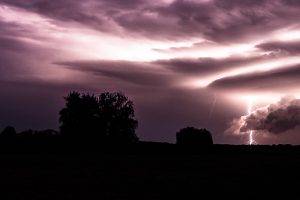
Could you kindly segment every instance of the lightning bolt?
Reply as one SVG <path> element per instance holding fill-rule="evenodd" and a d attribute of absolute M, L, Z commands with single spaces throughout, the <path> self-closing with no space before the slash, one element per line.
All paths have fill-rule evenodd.
<path fill-rule="evenodd" d="M 249 145 L 255 144 L 254 135 L 253 130 L 249 130 Z M 248 115 L 250 115 L 252 111 L 253 102 L 250 98 L 248 105 Z"/>

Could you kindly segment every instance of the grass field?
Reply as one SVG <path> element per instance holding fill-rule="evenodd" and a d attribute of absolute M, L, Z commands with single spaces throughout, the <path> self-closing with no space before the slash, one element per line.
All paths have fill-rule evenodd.
<path fill-rule="evenodd" d="M 0 154 L 0 184 L 1 196 L 5 196 L 5 199 L 130 199 L 207 199 L 206 194 L 211 197 L 222 196 L 238 196 L 242 199 L 247 197 L 256 198 L 262 193 L 266 195 L 290 195 L 298 192 L 300 176 L 300 153 L 269 153 L 265 154 L 237 153 L 211 153 L 178 155 L 172 154 L 135 154 L 130 155 L 86 153 L 66 154 L 33 153 L 29 154 Z"/>

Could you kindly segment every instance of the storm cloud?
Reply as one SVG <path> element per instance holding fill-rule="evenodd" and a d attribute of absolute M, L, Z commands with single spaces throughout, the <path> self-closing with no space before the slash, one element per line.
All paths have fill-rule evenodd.
<path fill-rule="evenodd" d="M 257 72 L 229 77 L 222 78 L 214 81 L 208 87 L 219 90 L 232 91 L 242 91 L 240 90 L 249 91 L 281 91 L 285 90 L 289 88 L 297 87 L 300 83 L 300 65 L 296 65 L 294 66 L 290 66 L 282 67 L 278 69 L 271 70 L 264 72 Z"/>
<path fill-rule="evenodd" d="M 267 51 L 281 53 L 298 54 L 300 53 L 300 41 L 292 41 L 285 42 L 276 41 L 272 42 L 268 42 L 257 45 L 256 47 L 262 50 Z"/>
<path fill-rule="evenodd" d="M 101 60 L 97 61 L 89 61 L 67 62 L 55 63 L 57 64 L 67 66 L 69 69 L 76 70 L 87 73 L 91 73 L 97 76 L 109 77 L 113 79 L 121 80 L 125 82 L 145 86 L 160 86 L 158 87 L 164 86 L 168 86 L 172 84 L 170 83 L 175 81 L 175 75 L 163 69 L 153 65 L 152 63 L 146 62 L 134 62 L 126 61 Z"/>
<path fill-rule="evenodd" d="M 153 62 L 153 63 L 161 65 L 175 72 L 186 74 L 201 75 L 205 75 L 232 69 L 235 68 L 242 67 L 250 64 L 257 63 L 261 62 L 265 60 L 270 60 L 274 58 L 274 57 L 266 55 L 261 55 L 263 56 L 243 57 L 236 57 L 218 58 L 220 59 L 206 57 L 208 58 L 188 59 L 181 58 L 181 59 L 160 60 Z"/>
<path fill-rule="evenodd" d="M 262 108 L 259 108 L 253 111 L 248 115 L 242 117 L 233 121 L 231 127 L 226 132 L 231 132 L 237 134 L 245 134 L 251 130 L 269 134 L 282 134 L 288 131 L 292 131 L 298 126 L 300 125 L 300 99 L 296 99 L 293 97 L 284 97 L 278 102 L 267 106 Z"/>
<path fill-rule="evenodd" d="M 248 1 L 242 0 L 228 1 L 224 0 L 218 1 L 214 0 L 208 1 L 186 1 L 182 0 L 168 1 L 157 1 L 131 0 L 122 1 L 116 0 L 111 1 L 97 0 L 80 1 L 60 0 L 38 0 L 34 1 L 8 0 L 2 0 L 3 3 L 15 6 L 53 18 L 57 20 L 74 22 L 97 29 L 102 31 L 113 32 L 117 34 L 124 31 L 131 35 L 137 35 L 159 39 L 178 39 L 201 36 L 209 40 L 221 42 L 234 41 L 240 41 L 249 38 L 259 37 L 260 34 L 273 31 L 277 29 L 297 24 L 300 18 L 299 10 L 300 6 L 293 1 L 281 0 Z"/>

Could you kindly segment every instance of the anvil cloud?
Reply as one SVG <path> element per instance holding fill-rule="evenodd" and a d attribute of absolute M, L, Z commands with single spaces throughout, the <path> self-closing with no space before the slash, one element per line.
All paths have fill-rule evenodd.
<path fill-rule="evenodd" d="M 20 129 L 29 128 L 57 128 L 57 112 L 63 104 L 62 96 L 70 90 L 76 90 L 90 92 L 100 92 L 106 90 L 121 90 L 133 99 L 140 124 L 137 134 L 143 139 L 165 141 L 174 141 L 175 132 L 184 126 L 205 127 L 212 130 L 216 143 L 244 143 L 243 139 L 233 135 L 223 134 L 231 120 L 244 114 L 247 102 L 237 99 L 231 100 L 238 95 L 242 97 L 260 96 L 265 104 L 273 103 L 267 95 L 282 96 L 292 94 L 298 98 L 300 94 L 298 87 L 299 83 L 300 49 L 300 2 L 292 0 L 155 0 L 88 0 L 84 1 L 62 0 L 0 0 L 0 89 L 2 93 L 0 108 L 0 127 L 10 124 Z M 272 142 L 272 138 L 268 138 L 268 143 Z"/>

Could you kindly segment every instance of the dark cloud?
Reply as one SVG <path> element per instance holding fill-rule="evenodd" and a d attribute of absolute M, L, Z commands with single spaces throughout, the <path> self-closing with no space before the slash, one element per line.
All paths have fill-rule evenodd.
<path fill-rule="evenodd" d="M 176 81 L 174 75 L 167 71 L 160 68 L 156 67 L 150 63 L 144 62 L 117 61 L 105 60 L 99 61 L 88 61 L 68 62 L 56 63 L 58 64 L 67 66 L 71 69 L 76 70 L 83 72 L 93 73 L 94 75 L 107 77 L 127 82 L 127 83 L 131 83 L 144 86 L 157 86 L 155 87 L 170 86 L 172 81 Z"/>
<path fill-rule="evenodd" d="M 240 67 L 251 64 L 260 62 L 265 60 L 269 60 L 275 58 L 271 55 L 264 55 L 264 56 L 242 57 L 230 57 L 217 59 L 215 58 L 209 58 L 187 59 L 180 59 L 160 60 L 153 62 L 155 63 L 164 66 L 169 69 L 175 72 L 181 73 L 189 75 L 205 75 L 213 73 L 219 72 L 230 69 Z"/>
<path fill-rule="evenodd" d="M 298 54 L 300 53 L 300 41 L 292 41 L 286 42 L 272 41 L 274 42 L 269 42 L 260 44 L 256 46 L 258 48 L 264 51 L 277 52 L 281 53 Z"/>
<path fill-rule="evenodd" d="M 255 8 L 259 8 L 266 5 L 267 4 L 269 0 L 230 0 L 232 1 L 224 0 L 218 0 L 217 2 L 216 0 L 216 5 L 221 8 L 226 9 L 231 9 L 250 8 L 254 9 Z"/>
<path fill-rule="evenodd" d="M 4 52 L 4 51 L 8 53 L 10 52 L 11 54 L 12 52 L 19 53 L 29 52 L 28 51 L 32 52 L 42 47 L 38 47 L 38 45 L 32 44 L 29 43 L 21 40 L 16 37 L 6 36 L 8 37 L 1 37 L 0 35 L 0 41 L 1 47 L 0 45 L 0 50 Z M 4 57 L 3 55 L 2 53 L 2 57 Z"/>
<path fill-rule="evenodd" d="M 270 105 L 266 107 L 257 109 L 253 111 L 250 115 L 243 116 L 238 120 L 234 121 L 231 127 L 228 131 L 232 131 L 238 133 L 244 133 L 252 130 L 256 131 L 260 131 L 264 133 L 277 134 L 286 133 L 284 132 L 290 131 L 294 129 L 300 125 L 300 100 L 292 97 L 285 97 L 278 102 Z"/>
<path fill-rule="evenodd" d="M 0 19 L 0 34 L 2 39 L 3 37 L 3 41 L 4 43 L 4 38 L 7 39 L 11 39 L 16 37 L 27 36 L 32 34 L 33 33 L 29 31 L 23 27 L 18 25 L 19 24 L 13 23 L 5 22 Z"/>
<path fill-rule="evenodd" d="M 176 0 L 169 4 L 163 3 L 158 1 L 128 0 L 124 1 L 116 0 L 111 1 L 97 0 L 78 1 L 64 0 L 37 0 L 33 1 L 9 0 L 1 0 L 1 2 L 11 5 L 20 7 L 62 21 L 72 21 L 103 31 L 118 33 L 120 27 L 129 35 L 138 35 L 156 39 L 180 39 L 192 37 L 204 37 L 210 40 L 219 42 L 234 41 L 238 41 L 249 38 L 258 37 L 271 31 L 291 25 L 298 24 L 300 17 L 300 8 L 295 1 L 280 0 L 268 1 L 258 1 L 238 0 L 230 1 L 226 0 L 216 1 L 194 1 Z"/>
<path fill-rule="evenodd" d="M 94 73 L 93 74 L 112 78 L 140 85 L 156 86 L 169 85 L 176 81 L 176 78 L 187 78 L 202 75 L 206 75 L 227 70 L 229 69 L 236 68 L 274 58 L 273 56 L 265 55 L 266 56 L 243 57 L 232 57 L 220 59 L 208 58 L 188 59 L 178 59 L 160 60 L 148 62 L 118 61 L 111 60 L 67 62 L 61 62 L 56 64 L 68 66 L 69 69 L 78 70 L 84 72 Z"/>
<path fill-rule="evenodd" d="M 280 90 L 289 88 L 294 87 L 300 84 L 300 65 L 293 66 L 285 67 L 279 69 L 262 72 L 256 72 L 248 74 L 241 75 L 219 79 L 213 82 L 208 86 L 211 88 L 225 90 L 239 90 L 237 91 L 246 90 L 252 90 L 256 91 L 263 90 L 270 90 L 274 91 L 279 89 Z"/>
<path fill-rule="evenodd" d="M 300 2 L 297 0 L 282 0 L 283 4 L 288 6 L 291 7 L 300 7 Z"/>
<path fill-rule="evenodd" d="M 25 9 L 29 11 L 33 12 L 55 19 L 59 22 L 59 21 L 68 22 L 75 22 L 95 28 L 101 30 L 105 30 L 109 27 L 106 23 L 105 18 L 103 18 L 101 14 L 97 15 L 96 11 L 93 9 L 93 4 L 89 5 L 84 3 L 80 1 L 64 0 L 34 0 L 36 1 L 28 0 L 11 0 L 13 1 L 7 0 L 2 0 L 2 2 L 11 5 Z M 94 1 L 88 1 L 88 3 L 92 3 Z M 87 5 L 87 7 L 84 6 Z"/>
<path fill-rule="evenodd" d="M 167 35 L 162 32 L 161 37 L 172 36 L 176 37 L 193 36 L 204 37 L 210 40 L 219 42 L 228 41 L 236 41 L 257 36 L 263 27 L 264 33 L 271 30 L 283 24 L 274 24 L 272 19 L 277 18 L 271 16 L 270 3 L 257 3 L 253 2 L 246 6 L 244 1 L 235 1 L 235 7 L 223 7 L 229 2 L 222 3 L 218 1 L 199 2 L 193 1 L 187 1 L 177 0 L 170 4 L 171 5 L 157 7 L 150 10 L 159 16 L 160 16 L 160 22 L 164 21 L 168 21 L 173 28 L 171 32 L 168 31 Z M 155 27 L 158 28 L 162 28 L 162 30 L 168 29 L 168 26 L 162 27 Z M 134 24 L 134 20 L 133 22 L 130 24 Z M 133 17 L 134 13 L 132 13 Z"/>

